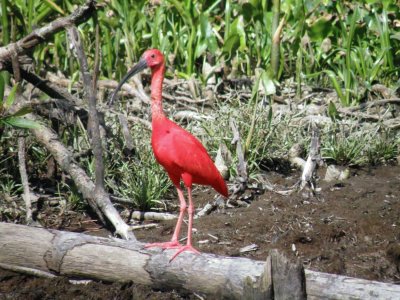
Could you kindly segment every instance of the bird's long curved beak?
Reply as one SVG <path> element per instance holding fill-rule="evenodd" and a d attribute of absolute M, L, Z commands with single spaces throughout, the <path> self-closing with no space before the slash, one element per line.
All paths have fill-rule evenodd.
<path fill-rule="evenodd" d="M 123 78 L 120 82 L 117 87 L 114 91 L 108 103 L 109 106 L 110 104 L 110 107 L 117 98 L 117 94 L 120 89 L 125 82 L 133 76 L 148 67 L 146 60 L 143 58 L 141 58 L 137 64 L 132 67 L 129 71 Z"/>

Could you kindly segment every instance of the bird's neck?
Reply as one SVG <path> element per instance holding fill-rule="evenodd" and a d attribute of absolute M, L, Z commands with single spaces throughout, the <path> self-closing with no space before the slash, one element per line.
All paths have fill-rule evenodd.
<path fill-rule="evenodd" d="M 151 83 L 151 102 L 152 120 L 156 119 L 160 117 L 164 117 L 164 114 L 162 104 L 162 86 L 164 78 L 165 66 L 163 63 L 162 65 L 152 70 Z"/>

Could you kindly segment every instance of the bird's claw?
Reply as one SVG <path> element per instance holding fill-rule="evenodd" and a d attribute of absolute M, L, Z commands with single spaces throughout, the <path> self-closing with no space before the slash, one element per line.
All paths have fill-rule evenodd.
<path fill-rule="evenodd" d="M 194 253 L 196 254 L 200 254 L 200 252 L 192 246 L 190 245 L 186 245 L 184 246 L 180 246 L 177 251 L 170 260 L 169 262 L 173 261 L 179 254 L 185 251 L 189 251 Z"/>

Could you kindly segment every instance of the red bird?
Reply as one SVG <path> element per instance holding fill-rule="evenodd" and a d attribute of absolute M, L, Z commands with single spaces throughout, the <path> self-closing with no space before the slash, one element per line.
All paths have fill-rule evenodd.
<path fill-rule="evenodd" d="M 160 247 L 164 249 L 178 249 L 171 259 L 171 261 L 179 254 L 184 251 L 190 251 L 199 253 L 192 245 L 192 230 L 194 210 L 192 198 L 192 183 L 212 186 L 217 192 L 226 197 L 228 196 L 228 192 L 226 184 L 201 142 L 190 133 L 173 122 L 166 117 L 163 111 L 162 104 L 162 86 L 164 78 L 165 68 L 165 62 L 163 54 L 157 49 L 152 49 L 144 52 L 140 60 L 125 76 L 121 81 L 111 97 L 110 104 L 112 104 L 116 96 L 117 92 L 126 81 L 131 77 L 148 67 L 151 69 L 151 100 L 152 122 L 152 136 L 151 141 L 154 154 L 157 161 L 163 166 L 177 190 L 180 203 L 180 211 L 178 219 L 171 241 L 163 243 L 157 243 L 147 244 L 146 247 Z M 187 242 L 186 245 L 181 245 L 178 240 L 184 214 L 187 209 L 189 218 Z M 180 185 L 181 179 L 187 189 L 189 203 L 188 208 Z"/>

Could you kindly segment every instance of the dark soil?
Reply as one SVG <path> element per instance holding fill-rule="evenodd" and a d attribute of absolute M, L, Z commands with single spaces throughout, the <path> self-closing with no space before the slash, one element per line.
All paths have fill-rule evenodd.
<path fill-rule="evenodd" d="M 283 196 L 269 191 L 255 197 L 245 206 L 215 210 L 211 214 L 195 220 L 194 244 L 200 251 L 230 256 L 244 256 L 258 260 L 265 260 L 271 248 L 276 248 L 290 258 L 298 258 L 308 269 L 385 282 L 400 283 L 400 166 L 383 166 L 369 169 L 351 169 L 351 178 L 343 182 L 326 183 L 321 180 L 318 185 L 322 190 L 316 198 L 306 191 Z M 174 291 L 159 292 L 139 285 L 95 282 L 84 284 L 72 284 L 66 278 L 48 279 L 41 279 L 0 269 L 0 299 L 199 299 L 194 295 L 182 295 Z M 48 214 L 41 220 L 63 220 L 53 224 L 46 221 L 46 225 L 63 230 L 90 231 L 106 235 L 106 231 L 84 214 L 60 212 L 57 207 L 44 207 L 42 213 Z M 175 225 L 174 221 L 159 222 L 157 229 L 135 231 L 139 240 L 149 242 L 170 240 Z M 269 173 L 268 180 L 280 186 L 289 186 L 297 180 L 299 174 L 282 175 Z M 197 208 L 201 208 L 215 196 L 214 191 L 196 188 L 194 198 Z M 240 254 L 240 248 L 256 243 L 256 250 Z M 247 193 L 251 199 L 254 193 L 249 190 Z M 319 173 L 322 177 L 324 173 L 321 169 Z"/>

